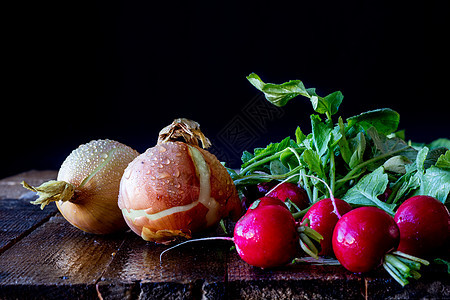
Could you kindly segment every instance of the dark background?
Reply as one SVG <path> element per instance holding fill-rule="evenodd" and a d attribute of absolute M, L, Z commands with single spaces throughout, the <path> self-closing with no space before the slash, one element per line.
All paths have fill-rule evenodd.
<path fill-rule="evenodd" d="M 448 89 L 450 76 L 448 71 L 449 35 L 448 1 L 414 1 L 401 4 L 396 1 L 274 1 L 264 4 L 258 1 L 90 1 L 85 3 L 60 1 L 38 2 L 15 2 L 3 5 L 6 18 L 2 47 L 6 52 L 3 57 L 4 72 L 1 123 L 2 152 L 1 177 L 32 169 L 58 169 L 65 157 L 80 144 L 99 138 L 116 139 L 142 152 L 156 143 L 158 131 L 177 117 L 186 117 L 198 121 L 215 146 L 212 150 L 220 159 L 237 168 L 242 150 L 262 146 L 293 134 L 297 125 L 309 133 L 309 115 L 313 112 L 308 99 L 298 97 L 281 110 L 269 105 L 245 77 L 253 71 L 267 82 L 280 83 L 293 79 L 301 79 L 307 87 L 316 87 L 318 94 L 323 96 L 340 89 L 345 97 L 338 114 L 347 117 L 375 108 L 390 107 L 401 113 L 400 129 L 405 129 L 407 139 L 426 143 L 440 137 L 449 137 Z"/>

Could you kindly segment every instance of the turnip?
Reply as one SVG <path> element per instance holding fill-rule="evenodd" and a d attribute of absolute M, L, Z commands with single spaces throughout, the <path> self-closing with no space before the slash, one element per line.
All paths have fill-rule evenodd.
<path fill-rule="evenodd" d="M 165 252 L 188 242 L 208 240 L 226 240 L 234 242 L 238 254 L 244 261 L 253 266 L 263 268 L 271 268 L 285 265 L 292 261 L 298 253 L 300 248 L 305 249 L 307 253 L 316 258 L 318 251 L 311 240 L 312 239 L 319 243 L 322 237 L 316 232 L 310 228 L 296 222 L 292 215 L 283 202 L 275 198 L 265 197 L 256 201 L 238 221 L 235 226 L 233 238 L 229 237 L 213 237 L 186 241 L 166 250 L 161 253 L 161 257 Z"/>
<path fill-rule="evenodd" d="M 395 215 L 394 219 L 398 226 L 400 231 L 400 243 L 397 250 L 413 255 L 429 255 L 438 251 L 440 247 L 444 246 L 449 236 L 449 232 L 448 225 L 450 221 L 449 213 L 447 209 L 443 204 L 433 197 L 420 195 L 408 199 L 400 205 Z"/>
<path fill-rule="evenodd" d="M 44 183 L 38 187 L 33 187 L 24 182 L 22 183 L 24 187 L 37 193 L 39 197 L 33 204 L 41 205 L 41 210 L 51 202 L 55 201 L 59 210 L 68 222 L 86 232 L 100 234 L 105 234 L 125 229 L 126 225 L 123 219 L 122 214 L 117 204 L 120 181 L 126 167 L 139 153 L 126 145 L 112 140 L 95 140 L 82 145 L 72 151 L 62 164 L 58 173 L 57 179 Z"/>
<path fill-rule="evenodd" d="M 333 255 L 332 242 L 332 237 L 335 226 L 339 219 L 337 214 L 334 211 L 334 207 L 331 198 L 327 198 L 319 201 L 310 207 L 303 220 L 309 219 L 310 223 L 310 227 L 322 235 L 323 239 L 320 244 L 322 248 L 318 255 Z M 343 215 L 351 210 L 352 208 L 348 203 L 340 199 L 335 198 L 335 203 L 338 211 L 340 215 Z"/>
<path fill-rule="evenodd" d="M 342 217 L 337 223 L 334 230 L 332 240 L 333 250 L 337 259 L 347 270 L 357 273 L 361 273 L 370 271 L 381 265 L 388 271 L 391 276 L 403 286 L 408 283 L 407 277 L 419 278 L 420 274 L 416 271 L 420 269 L 420 263 L 427 265 L 430 262 L 399 252 L 393 252 L 398 246 L 400 239 L 400 231 L 393 218 L 381 209 L 374 207 L 360 207 L 349 212 Z"/>
<path fill-rule="evenodd" d="M 236 189 L 230 176 L 225 168 L 212 153 L 199 147 L 199 139 L 205 148 L 210 146 L 210 142 L 200 130 L 199 124 L 191 120 L 183 119 L 176 119 L 173 123 L 161 130 L 157 145 L 148 149 L 129 164 L 125 171 L 120 183 L 118 205 L 128 226 L 137 234 L 145 240 L 160 243 L 169 243 L 180 237 L 191 238 L 193 234 L 215 226 L 219 223 L 221 219 L 230 215 L 237 220 L 241 214 L 241 204 Z"/>

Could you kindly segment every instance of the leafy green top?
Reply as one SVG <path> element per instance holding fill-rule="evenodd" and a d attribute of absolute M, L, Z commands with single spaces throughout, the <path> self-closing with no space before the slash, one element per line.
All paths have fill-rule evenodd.
<path fill-rule="evenodd" d="M 428 145 L 413 144 L 404 140 L 404 132 L 397 131 L 401 115 L 391 109 L 385 108 L 369 111 L 344 119 L 340 116 L 335 124 L 331 119 L 338 111 L 343 99 L 343 94 L 339 90 L 321 98 L 313 88 L 306 88 L 301 80 L 294 80 L 281 84 L 264 83 L 257 74 L 251 73 L 247 78 L 251 84 L 263 93 L 268 101 L 280 108 L 299 95 L 309 99 L 316 114 L 311 115 L 311 133 L 305 135 L 299 127 L 295 130 L 295 140 L 288 136 L 279 143 L 271 143 L 267 147 L 254 149 L 252 153 L 245 150 L 242 156 L 242 165 L 239 173 L 228 169 L 238 189 L 242 190 L 248 185 L 275 180 L 297 181 L 305 188 L 312 203 L 330 196 L 323 183 L 305 175 L 313 175 L 325 181 L 330 187 L 335 197 L 340 198 L 355 206 L 376 206 L 393 215 L 396 207 L 410 195 L 421 194 L 433 196 L 443 203 L 448 203 L 450 190 L 450 139 L 440 139 Z M 384 195 L 387 190 L 393 191 L 386 197 Z M 320 115 L 325 115 L 326 119 L 322 119 Z"/>

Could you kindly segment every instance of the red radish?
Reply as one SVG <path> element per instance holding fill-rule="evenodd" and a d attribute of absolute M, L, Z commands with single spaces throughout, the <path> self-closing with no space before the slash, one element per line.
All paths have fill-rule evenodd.
<path fill-rule="evenodd" d="M 336 257 L 343 266 L 350 271 L 358 273 L 370 271 L 381 265 L 385 254 L 396 249 L 398 245 L 400 237 L 400 232 L 393 218 L 381 209 L 374 207 L 361 207 L 351 211 L 343 216 L 337 223 L 333 233 L 332 242 L 333 249 Z"/>
<path fill-rule="evenodd" d="M 271 197 L 262 197 L 255 201 L 254 201 L 247 211 L 248 212 L 251 210 L 264 206 L 273 205 L 277 205 L 282 207 L 287 208 L 286 203 L 277 198 Z"/>
<path fill-rule="evenodd" d="M 263 194 L 259 193 L 258 190 L 257 185 L 247 185 L 242 190 L 244 198 L 243 200 L 243 202 L 245 198 L 246 209 L 247 208 L 256 200 L 265 194 L 266 193 Z"/>
<path fill-rule="evenodd" d="M 297 228 L 295 221 L 288 209 L 279 205 L 263 205 L 253 209 L 249 209 L 247 213 L 237 222 L 234 232 L 234 240 L 238 254 L 245 261 L 251 265 L 263 268 L 266 268 L 285 265 L 293 259 L 299 248 Z"/>
<path fill-rule="evenodd" d="M 305 190 L 295 184 L 288 182 L 283 182 L 272 189 L 266 196 L 273 197 L 277 198 L 285 202 L 288 199 L 292 201 L 299 209 L 305 209 L 309 204 L 309 199 L 307 194 Z"/>
<path fill-rule="evenodd" d="M 392 189 L 391 189 L 388 187 L 386 187 L 385 191 L 377 197 L 378 199 L 384 202 L 386 202 L 392 193 Z"/>
<path fill-rule="evenodd" d="M 256 185 L 250 185 L 246 186 L 243 190 L 244 197 L 242 199 L 243 211 L 246 211 L 252 204 L 254 202 L 262 197 L 264 197 L 277 183 L 277 181 L 271 180 L 273 181 L 260 183 Z"/>
<path fill-rule="evenodd" d="M 333 231 L 339 219 L 334 211 L 334 207 L 331 198 L 327 198 L 319 201 L 310 207 L 308 211 L 301 221 L 304 221 L 307 217 L 310 222 L 310 227 L 322 235 L 323 239 L 320 244 L 322 248 L 318 255 L 333 255 L 332 243 L 332 239 Z M 343 200 L 335 198 L 336 207 L 340 215 L 343 215 L 353 209 L 348 203 Z"/>
<path fill-rule="evenodd" d="M 359 273 L 371 271 L 381 265 L 388 271 L 391 276 L 403 286 L 407 284 L 406 277 L 420 278 L 420 274 L 416 271 L 420 269 L 420 263 L 429 264 L 429 262 L 398 252 L 389 253 L 396 249 L 399 243 L 400 237 L 400 231 L 393 218 L 381 209 L 374 207 L 360 207 L 349 212 L 342 217 L 337 223 L 333 233 L 332 242 L 334 252 L 339 262 L 348 270 L 352 272 Z"/>
<path fill-rule="evenodd" d="M 449 230 L 448 228 L 450 220 L 449 213 L 446 207 L 435 198 L 428 196 L 415 196 L 406 200 L 398 209 L 394 218 L 400 230 L 400 243 L 397 250 L 413 255 L 427 255 L 432 254 L 445 244 L 446 240 L 449 236 Z"/>
<path fill-rule="evenodd" d="M 266 194 L 279 183 L 277 182 L 279 181 L 273 180 L 272 181 L 260 183 L 256 185 L 256 188 L 260 196 L 264 196 Z"/>
<path fill-rule="evenodd" d="M 296 222 L 286 205 L 279 199 L 267 197 L 263 197 L 254 203 L 248 210 L 245 215 L 240 218 L 236 224 L 233 238 L 227 237 L 212 237 L 186 241 L 164 251 L 160 254 L 160 260 L 164 253 L 176 247 L 189 242 L 207 240 L 226 240 L 234 242 L 239 256 L 250 265 L 262 268 L 268 268 L 280 266 L 287 264 L 294 259 L 300 247 L 311 256 L 317 258 L 317 250 L 309 238 L 311 238 L 320 244 L 321 235 L 310 228 Z"/>

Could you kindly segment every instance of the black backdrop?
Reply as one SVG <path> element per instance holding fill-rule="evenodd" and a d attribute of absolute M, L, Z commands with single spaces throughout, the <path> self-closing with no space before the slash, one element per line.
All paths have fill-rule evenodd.
<path fill-rule="evenodd" d="M 9 3 L 5 8 L 6 22 L 3 39 L 5 74 L 1 118 L 2 152 L 1 177 L 31 169 L 57 169 L 72 149 L 93 139 L 108 138 L 123 142 L 141 152 L 155 144 L 159 130 L 177 117 L 186 117 L 198 121 L 215 146 L 212 151 L 232 166 L 238 167 L 240 152 L 292 135 L 299 124 L 306 133 L 310 130 L 309 119 L 312 109 L 308 99 L 298 97 L 281 110 L 269 105 L 244 76 L 256 71 L 266 82 L 280 83 L 293 79 L 301 79 L 307 87 L 316 87 L 320 96 L 340 89 L 345 97 L 339 114 L 348 117 L 370 109 L 390 106 L 401 114 L 400 128 L 405 129 L 407 138 L 419 142 L 428 142 L 440 137 L 449 137 L 448 88 L 448 38 L 450 34 L 447 1 L 413 1 L 400 4 L 396 1 L 275 1 L 266 4 L 256 1 L 148 1 L 90 1 L 86 3 L 59 1 Z"/>

